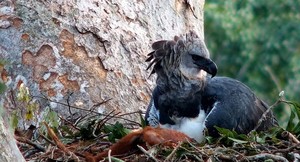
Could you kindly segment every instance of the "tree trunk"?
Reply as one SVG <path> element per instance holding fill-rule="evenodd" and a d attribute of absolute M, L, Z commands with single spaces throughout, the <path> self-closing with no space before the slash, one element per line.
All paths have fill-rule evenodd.
<path fill-rule="evenodd" d="M 0 114 L 0 161 L 3 162 L 21 162 L 25 161 L 16 144 L 16 141 L 13 136 L 12 129 L 10 129 L 8 125 L 4 121 L 2 117 L 2 114 Z M 0 111 L 2 111 L 2 108 L 0 108 Z"/>
<path fill-rule="evenodd" d="M 1 101 L 6 111 L 10 112 L 16 109 L 15 98 L 19 85 L 23 83 L 28 87 L 32 96 L 45 96 L 52 101 L 33 98 L 40 102 L 37 117 L 47 105 L 65 116 L 70 115 L 68 107 L 56 102 L 68 103 L 72 106 L 88 109 L 97 104 L 107 100 L 112 99 L 104 104 L 96 106 L 96 110 L 100 112 L 115 110 L 126 112 L 140 110 L 144 111 L 149 101 L 155 77 L 148 78 L 149 74 L 146 70 L 147 64 L 144 62 L 149 52 L 151 43 L 160 39 L 172 39 L 174 35 L 184 34 L 189 30 L 194 30 L 203 39 L 203 10 L 204 0 L 176 0 L 162 1 L 158 0 L 148 1 L 135 0 L 131 1 L 117 0 L 110 1 L 106 0 L 54 0 L 50 1 L 40 0 L 5 0 L 0 2 L 0 59 L 9 60 L 1 72 L 1 80 L 7 85 L 8 89 Z M 72 109 L 73 113 L 77 110 Z"/>

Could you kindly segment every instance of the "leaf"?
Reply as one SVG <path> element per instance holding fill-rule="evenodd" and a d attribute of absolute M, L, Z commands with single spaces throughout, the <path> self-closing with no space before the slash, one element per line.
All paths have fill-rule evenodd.
<path fill-rule="evenodd" d="M 51 110 L 51 108 L 47 107 L 45 111 L 45 115 L 43 119 L 48 125 L 55 129 L 57 129 L 59 126 L 59 120 L 60 122 L 58 115 L 55 111 Z"/>
<path fill-rule="evenodd" d="M 300 104 L 294 101 L 293 101 L 291 102 L 293 106 L 292 111 L 296 112 L 295 113 L 295 117 L 296 116 L 294 120 L 292 121 L 296 122 L 293 124 L 295 125 L 293 129 L 290 131 L 295 134 L 299 134 L 300 132 Z"/>
<path fill-rule="evenodd" d="M 274 127 L 270 129 L 271 130 L 261 132 L 258 134 L 256 134 L 254 142 L 255 141 L 259 143 L 263 144 L 271 140 L 274 143 L 280 142 L 280 139 L 276 138 L 279 136 L 281 137 L 281 133 L 285 130 L 283 128 L 279 127 Z"/>
<path fill-rule="evenodd" d="M 249 142 L 247 141 L 241 140 L 230 137 L 227 138 L 239 144 L 244 144 Z"/>
<path fill-rule="evenodd" d="M 300 133 L 300 121 L 295 127 L 293 130 L 294 134 L 299 135 Z"/>
<path fill-rule="evenodd" d="M 143 128 L 147 126 L 146 123 L 146 122 L 144 118 L 141 114 L 142 113 L 139 113 L 140 121 L 142 128 Z"/>
<path fill-rule="evenodd" d="M 30 102 L 32 103 L 27 104 L 26 108 L 27 110 L 26 109 L 25 119 L 28 120 L 32 120 L 34 116 L 34 112 L 37 110 L 38 106 L 39 105 L 35 102 Z"/>
<path fill-rule="evenodd" d="M 59 127 L 63 130 L 62 131 L 66 132 L 69 136 L 74 137 L 74 135 L 73 131 L 70 129 L 71 128 L 65 125 L 61 125 L 63 126 Z"/>
<path fill-rule="evenodd" d="M 300 103 L 299 103 L 296 101 L 290 101 L 291 104 L 294 104 L 292 105 L 300 111 Z"/>
<path fill-rule="evenodd" d="M 291 109 L 291 113 L 289 118 L 288 123 L 286 127 L 287 132 L 288 131 L 292 131 L 295 126 L 294 122 L 295 116 L 296 116 L 294 111 Z"/>
<path fill-rule="evenodd" d="M 28 103 L 31 99 L 28 87 L 27 87 L 22 83 L 19 88 L 19 93 L 17 95 L 17 99 L 20 101 L 24 101 L 22 102 Z"/>
<path fill-rule="evenodd" d="M 25 117 L 26 120 L 30 120 L 33 119 L 33 112 L 30 110 L 26 112 Z"/>
<path fill-rule="evenodd" d="M 263 144 L 267 141 L 265 139 L 267 138 L 265 137 L 261 137 L 257 136 L 254 138 L 256 139 L 252 141 L 254 141 L 261 144 Z"/>
<path fill-rule="evenodd" d="M 103 130 L 103 132 L 107 133 L 111 133 L 108 136 L 109 141 L 114 142 L 115 142 L 116 139 L 119 139 L 123 137 L 129 133 L 130 133 L 130 130 L 129 130 L 122 125 L 121 123 L 117 122 L 115 124 L 111 125 L 104 125 Z"/>
<path fill-rule="evenodd" d="M 237 135 L 237 133 L 235 131 L 224 128 L 219 127 L 215 126 L 215 127 L 218 131 L 221 136 L 230 137 L 236 137 Z"/>
<path fill-rule="evenodd" d="M 236 131 L 227 129 L 226 128 L 222 128 L 215 126 L 215 127 L 218 131 L 221 136 L 222 137 L 218 139 L 218 142 L 222 142 L 220 143 L 227 145 L 232 145 L 233 143 L 234 142 L 239 144 L 243 144 L 248 143 L 251 141 L 255 141 L 255 136 L 254 132 L 250 137 L 244 134 L 238 134 Z"/>
<path fill-rule="evenodd" d="M 208 144 L 211 144 L 215 142 L 215 138 L 214 138 L 210 136 L 205 136 L 205 138 Z"/>
<path fill-rule="evenodd" d="M 124 161 L 120 159 L 115 157 L 111 157 L 111 161 L 116 162 L 124 162 Z M 106 158 L 107 160 L 109 159 L 107 158 Z"/>

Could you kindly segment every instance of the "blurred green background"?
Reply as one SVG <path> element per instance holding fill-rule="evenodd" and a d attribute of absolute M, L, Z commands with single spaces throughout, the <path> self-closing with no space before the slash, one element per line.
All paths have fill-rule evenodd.
<path fill-rule="evenodd" d="M 279 91 L 285 90 L 285 99 L 289 100 L 300 101 L 300 6 L 300 0 L 274 0 L 266 1 L 250 0 L 246 1 L 242 0 L 231 0 L 227 1 L 219 0 L 207 0 L 205 6 L 204 18 L 205 22 L 205 40 L 211 54 L 212 59 L 217 63 L 219 69 L 218 75 L 228 76 L 239 80 L 247 85 L 262 99 L 270 105 L 274 103 L 278 98 Z M 281 106 L 275 108 L 274 110 L 282 125 L 289 116 L 289 106 L 281 104 Z"/>

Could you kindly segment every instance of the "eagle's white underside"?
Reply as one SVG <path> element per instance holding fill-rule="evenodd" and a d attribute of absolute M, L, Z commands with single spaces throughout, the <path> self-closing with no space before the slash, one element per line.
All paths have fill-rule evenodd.
<path fill-rule="evenodd" d="M 159 126 L 163 128 L 172 129 L 179 131 L 186 134 L 187 135 L 191 138 L 195 139 L 199 143 L 204 141 L 205 137 L 205 132 L 204 132 L 206 127 L 205 124 L 207 118 L 212 112 L 217 110 L 216 109 L 217 105 L 219 102 L 215 102 L 211 111 L 207 114 L 206 115 L 205 111 L 200 109 L 200 111 L 199 115 L 195 118 L 189 118 L 185 117 L 179 118 L 172 118 L 172 119 L 175 123 L 174 125 L 168 124 L 159 124 L 159 112 L 154 105 L 154 102 L 152 101 L 148 120 L 150 126 L 156 127 Z"/>
<path fill-rule="evenodd" d="M 194 118 L 186 118 L 188 117 L 179 118 L 175 119 L 175 125 L 168 124 L 160 125 L 160 127 L 169 129 L 173 129 L 181 132 L 194 139 L 198 142 L 202 142 L 203 141 L 205 136 L 204 137 L 205 123 L 206 115 L 204 111 L 205 110 L 200 110 L 198 117 Z"/>

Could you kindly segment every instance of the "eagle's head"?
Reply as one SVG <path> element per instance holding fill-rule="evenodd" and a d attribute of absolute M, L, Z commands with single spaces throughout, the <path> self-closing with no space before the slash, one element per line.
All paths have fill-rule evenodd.
<path fill-rule="evenodd" d="M 203 40 L 198 37 L 195 33 L 191 31 L 184 36 L 179 37 L 175 36 L 174 40 L 164 40 L 155 42 L 151 45 L 154 51 L 147 55 L 150 57 L 145 61 L 151 61 L 148 67 L 148 69 L 152 66 L 154 66 L 151 74 L 157 73 L 158 77 L 162 76 L 165 77 L 173 77 L 184 78 L 188 80 L 202 80 L 206 78 L 208 72 L 212 77 L 216 75 L 217 71 L 217 67 L 215 63 L 209 58 L 209 52 Z"/>

